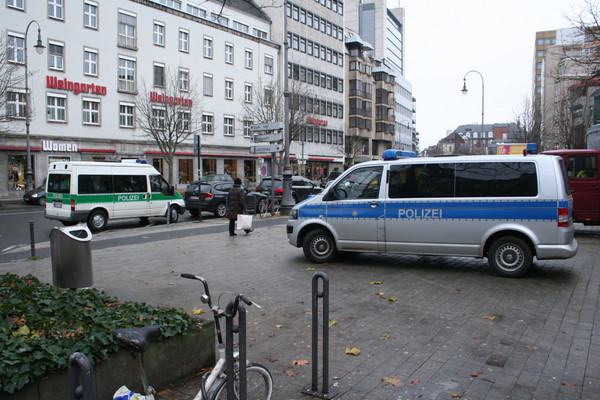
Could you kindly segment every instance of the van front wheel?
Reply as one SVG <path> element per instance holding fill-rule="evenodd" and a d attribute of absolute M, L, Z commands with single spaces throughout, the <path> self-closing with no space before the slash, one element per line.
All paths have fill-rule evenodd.
<path fill-rule="evenodd" d="M 174 206 L 171 206 L 169 210 L 170 223 L 177 223 L 180 215 L 178 207 Z"/>
<path fill-rule="evenodd" d="M 303 250 L 306 257 L 313 263 L 324 263 L 332 261 L 337 257 L 337 250 L 335 242 L 330 233 L 322 229 L 315 229 L 308 233 L 303 240 Z"/>
<path fill-rule="evenodd" d="M 95 210 L 90 213 L 87 222 L 88 226 L 92 232 L 99 232 L 105 230 L 107 225 L 108 218 L 105 212 L 100 210 Z"/>
<path fill-rule="evenodd" d="M 490 266 L 498 275 L 508 277 L 520 277 L 527 273 L 532 264 L 533 256 L 530 246 L 523 240 L 517 237 L 511 236 L 507 236 L 496 239 L 490 246 L 488 254 L 488 262 Z"/>

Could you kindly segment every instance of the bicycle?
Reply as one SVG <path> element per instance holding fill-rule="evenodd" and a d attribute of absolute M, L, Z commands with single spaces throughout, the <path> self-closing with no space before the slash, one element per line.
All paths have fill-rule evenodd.
<path fill-rule="evenodd" d="M 281 200 L 277 199 L 273 202 L 269 201 L 267 202 L 262 200 L 258 207 L 258 212 L 261 219 L 265 218 L 268 212 L 272 215 L 270 216 L 275 216 L 280 214 L 281 202 Z"/>
<path fill-rule="evenodd" d="M 222 334 L 220 320 L 225 317 L 234 317 L 238 309 L 239 302 L 242 301 L 249 306 L 254 305 L 259 308 L 261 307 L 242 294 L 236 295 L 233 306 L 230 311 L 233 315 L 228 314 L 229 307 L 225 310 L 213 304 L 208 285 L 204 278 L 192 274 L 182 273 L 181 277 L 189 279 L 199 280 L 203 284 L 205 293 L 201 296 L 202 303 L 207 304 L 213 314 L 217 339 L 218 361 L 209 374 L 202 374 L 200 389 L 194 400 L 227 400 L 227 382 L 228 378 L 225 372 L 226 363 L 225 354 L 225 346 Z M 150 341 L 160 335 L 161 326 L 155 325 L 149 327 L 125 329 L 118 329 L 113 332 L 113 338 L 123 347 L 131 352 L 134 356 L 138 372 L 142 382 L 145 395 L 144 400 L 154 400 L 155 391 L 148 383 L 141 361 L 141 355 L 146 349 Z M 271 400 L 273 385 L 273 379 L 271 374 L 265 366 L 247 361 L 246 365 L 247 398 L 254 400 Z M 239 399 L 239 367 L 238 362 L 239 354 L 234 352 L 235 365 L 234 392 L 235 399 Z"/>

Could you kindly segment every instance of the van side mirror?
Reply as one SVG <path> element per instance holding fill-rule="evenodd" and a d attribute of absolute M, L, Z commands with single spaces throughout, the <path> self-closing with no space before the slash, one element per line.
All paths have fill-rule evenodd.
<path fill-rule="evenodd" d="M 166 191 L 165 195 L 170 196 L 174 196 L 174 186 L 169 186 Z"/>

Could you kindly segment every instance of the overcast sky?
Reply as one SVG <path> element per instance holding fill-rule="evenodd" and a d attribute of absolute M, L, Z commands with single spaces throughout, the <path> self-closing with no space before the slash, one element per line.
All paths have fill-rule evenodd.
<path fill-rule="evenodd" d="M 399 6 L 405 8 L 405 76 L 413 85 L 413 94 L 416 98 L 416 126 L 420 136 L 420 150 L 436 143 L 450 131 L 463 124 L 481 124 L 482 98 L 481 78 L 474 72 L 467 76 L 468 95 L 464 96 L 461 91 L 465 74 L 471 70 L 478 70 L 484 78 L 484 120 L 485 124 L 513 122 L 520 111 L 525 97 L 531 97 L 534 55 L 535 32 L 572 27 L 566 16 L 572 17 L 583 8 L 585 0 L 388 0 L 388 7 L 393 8 Z"/>

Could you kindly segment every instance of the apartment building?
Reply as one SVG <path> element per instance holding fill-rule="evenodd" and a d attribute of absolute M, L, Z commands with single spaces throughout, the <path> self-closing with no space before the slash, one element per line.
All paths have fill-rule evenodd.
<path fill-rule="evenodd" d="M 225 4 L 216 1 L 154 0 L 83 0 L 75 2 L 60 0 L 6 0 L 0 7 L 0 24 L 10 64 L 18 67 L 17 74 L 24 74 L 27 64 L 29 77 L 30 111 L 29 144 L 34 185 L 42 184 L 49 163 L 55 161 L 145 159 L 167 176 L 163 149 L 141 129 L 138 118 L 143 104 L 151 108 L 153 122 L 161 122 L 166 104 L 179 104 L 185 130 L 198 135 L 201 145 L 201 156 L 194 155 L 192 133 L 179 146 L 174 161 L 174 184 L 184 184 L 196 178 L 201 162 L 203 173 L 226 173 L 252 181 L 256 180 L 266 156 L 249 153 L 252 120 L 245 119 L 244 104 L 253 103 L 257 88 L 264 88 L 280 71 L 280 46 L 271 34 L 272 20 L 252 1 L 230 0 Z M 6 112 L 12 121 L 0 125 L 0 167 L 7 171 L 16 167 L 19 173 L 19 188 L 23 187 L 27 145 L 25 84 L 21 81 L 7 90 Z M 0 195 L 20 196 L 5 173 L 0 175 Z M 175 77 L 180 96 L 169 96 L 165 91 L 169 77 Z M 37 54 L 32 46 L 37 42 L 38 26 L 44 48 L 42 54 Z"/>

